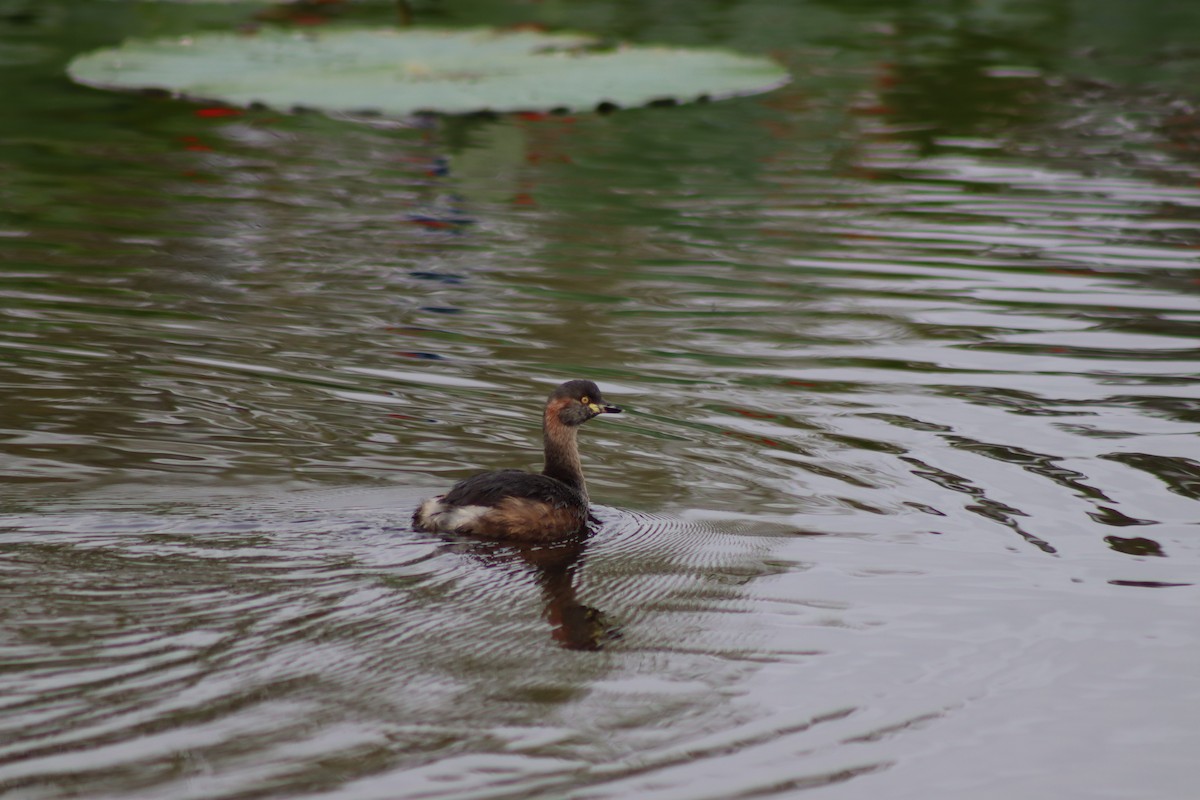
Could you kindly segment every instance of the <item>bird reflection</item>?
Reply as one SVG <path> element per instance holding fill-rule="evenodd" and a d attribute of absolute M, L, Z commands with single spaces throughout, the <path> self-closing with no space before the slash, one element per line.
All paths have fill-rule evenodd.
<path fill-rule="evenodd" d="M 575 582 L 582 566 L 590 531 L 559 542 L 541 545 L 473 540 L 468 543 L 458 542 L 470 554 L 493 566 L 523 565 L 532 571 L 543 594 L 544 616 L 550 625 L 552 638 L 565 649 L 590 651 L 599 650 L 606 643 L 620 637 L 620 632 L 600 610 L 581 603 L 576 596 Z"/>

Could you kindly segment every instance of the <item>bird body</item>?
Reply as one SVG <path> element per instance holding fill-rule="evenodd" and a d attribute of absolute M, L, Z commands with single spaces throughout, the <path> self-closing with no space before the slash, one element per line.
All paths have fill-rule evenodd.
<path fill-rule="evenodd" d="M 544 467 L 541 475 L 513 469 L 480 474 L 461 481 L 445 494 L 427 500 L 414 512 L 413 523 L 418 530 L 460 533 L 527 542 L 553 541 L 583 530 L 587 526 L 589 500 L 578 453 L 577 432 L 580 425 L 602 413 L 619 413 L 621 409 L 604 402 L 598 387 L 592 381 L 574 380 L 560 385 L 548 397 L 543 415 Z"/>

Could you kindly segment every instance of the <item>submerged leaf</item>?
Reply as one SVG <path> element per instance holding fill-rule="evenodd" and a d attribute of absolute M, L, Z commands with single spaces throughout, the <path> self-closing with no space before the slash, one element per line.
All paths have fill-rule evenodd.
<path fill-rule="evenodd" d="M 660 101 L 683 102 L 764 92 L 788 81 L 787 71 L 771 60 L 723 51 L 641 46 L 602 47 L 590 36 L 523 31 L 410 29 L 348 29 L 309 34 L 273 31 L 253 35 L 207 34 L 174 40 L 136 41 L 76 57 L 67 68 L 75 82 L 110 89 L 158 89 L 189 98 L 215 100 L 243 106 L 257 103 L 283 109 L 307 107 L 333 113 L 371 113 L 399 116 L 420 112 L 463 113 L 480 111 L 573 110 L 606 106 L 635 106 Z"/>

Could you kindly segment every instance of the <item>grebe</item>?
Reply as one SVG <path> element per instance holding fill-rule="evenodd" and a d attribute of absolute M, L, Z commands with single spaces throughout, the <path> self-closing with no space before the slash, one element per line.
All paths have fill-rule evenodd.
<path fill-rule="evenodd" d="M 620 413 L 621 409 L 604 401 L 596 384 L 587 380 L 572 380 L 558 386 L 548 397 L 543 414 L 544 468 L 541 475 L 513 469 L 480 474 L 458 482 L 447 494 L 427 499 L 413 514 L 413 524 L 418 530 L 461 533 L 530 542 L 553 541 L 583 530 L 587 525 L 589 500 L 578 452 L 577 435 L 579 426 L 602 413 Z"/>

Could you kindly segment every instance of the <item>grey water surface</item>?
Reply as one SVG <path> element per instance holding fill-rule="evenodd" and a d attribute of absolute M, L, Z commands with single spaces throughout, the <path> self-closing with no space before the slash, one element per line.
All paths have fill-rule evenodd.
<path fill-rule="evenodd" d="M 1200 112 L 1195 95 L 1200 8 L 1190 2 L 620 2 L 414 4 L 439 25 L 540 23 L 628 39 L 771 52 L 795 73 L 791 85 L 762 97 L 606 114 L 352 122 L 263 110 L 243 112 L 72 86 L 61 70 L 72 55 L 130 37 L 232 29 L 254 21 L 258 5 L 0 0 L 0 614 L 0 796 L 16 798 L 456 798 L 974 798 L 1191 798 L 1200 768 Z M 598 524 L 586 540 L 527 549 L 413 532 L 409 514 L 421 499 L 480 469 L 539 466 L 539 404 L 556 381 L 588 376 L 629 413 L 590 423 L 580 437 Z M 388 25 L 389 3 L 310 12 Z"/>

